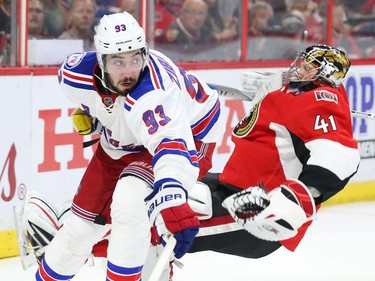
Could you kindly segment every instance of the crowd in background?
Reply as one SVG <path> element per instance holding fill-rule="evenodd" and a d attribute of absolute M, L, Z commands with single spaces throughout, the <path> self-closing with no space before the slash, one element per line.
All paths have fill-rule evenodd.
<path fill-rule="evenodd" d="M 235 61 L 241 58 L 241 39 L 244 31 L 243 2 L 239 0 L 155 0 L 153 7 L 153 20 L 149 34 L 150 46 L 166 53 L 175 61 Z M 247 43 L 246 57 L 250 60 L 293 59 L 299 50 L 313 43 L 327 43 L 327 1 L 317 0 L 248 0 Z M 28 0 L 28 29 L 29 39 L 83 39 L 83 51 L 94 51 L 93 36 L 93 28 L 103 15 L 123 11 L 127 11 L 139 19 L 139 1 L 127 0 Z M 332 45 L 346 51 L 350 58 L 375 58 L 375 0 L 335 0 L 332 11 Z M 11 32 L 11 0 L 0 0 L 0 66 L 8 52 L 7 41 Z"/>

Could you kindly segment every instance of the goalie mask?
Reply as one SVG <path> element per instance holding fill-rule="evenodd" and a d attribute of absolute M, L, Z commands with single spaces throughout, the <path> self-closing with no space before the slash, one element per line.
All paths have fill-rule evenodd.
<path fill-rule="evenodd" d="M 149 54 L 144 31 L 139 25 L 133 16 L 126 12 L 108 15 L 104 15 L 99 22 L 95 29 L 94 41 L 97 52 L 97 60 L 102 72 L 102 77 L 101 81 L 104 87 L 108 89 L 106 83 L 106 74 L 118 74 L 127 71 L 142 71 L 147 64 Z M 140 51 L 130 56 L 126 53 L 132 52 L 138 50 Z"/>
<path fill-rule="evenodd" d="M 288 72 L 288 80 L 292 87 L 299 88 L 309 85 L 322 86 L 328 85 L 337 88 L 341 85 L 350 67 L 350 62 L 343 51 L 336 48 L 331 47 L 327 45 L 318 44 L 308 47 L 297 55 Z"/>

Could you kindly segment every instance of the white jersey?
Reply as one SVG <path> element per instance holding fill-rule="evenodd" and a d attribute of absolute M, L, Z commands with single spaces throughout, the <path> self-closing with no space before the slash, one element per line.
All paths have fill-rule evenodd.
<path fill-rule="evenodd" d="M 182 181 L 185 188 L 193 185 L 198 171 L 198 165 L 194 140 L 200 140 L 206 143 L 216 142 L 218 134 L 217 127 L 220 110 L 220 105 L 217 92 L 200 79 L 194 74 L 176 66 L 171 60 L 161 53 L 151 49 L 149 61 L 140 77 L 140 81 L 137 85 L 126 97 L 107 93 L 101 93 L 98 86 L 100 80 L 95 77 L 95 73 L 100 73 L 95 52 L 90 52 L 70 55 L 62 66 L 59 72 L 60 83 L 64 94 L 72 101 L 78 105 L 89 115 L 98 119 L 103 127 L 101 138 L 101 146 L 111 158 L 116 159 L 131 153 L 136 153 L 146 148 L 154 156 L 153 163 L 155 181 L 166 178 L 174 178 Z"/>

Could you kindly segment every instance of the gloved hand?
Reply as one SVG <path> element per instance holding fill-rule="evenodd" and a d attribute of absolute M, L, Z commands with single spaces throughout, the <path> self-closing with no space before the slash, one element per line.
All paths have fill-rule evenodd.
<path fill-rule="evenodd" d="M 315 202 L 309 190 L 301 181 L 295 180 L 288 180 L 268 193 L 263 186 L 254 186 L 230 196 L 223 201 L 222 205 L 228 210 L 231 215 L 242 227 L 253 235 L 261 239 L 272 241 L 278 241 L 288 239 L 293 237 L 298 233 L 298 229 L 305 223 L 313 219 L 316 212 Z"/>
<path fill-rule="evenodd" d="M 173 184 L 169 185 L 165 184 L 159 188 L 156 187 L 152 193 L 144 199 L 147 203 L 148 215 L 151 223 L 155 226 L 157 234 L 161 237 L 161 243 L 165 246 L 165 242 L 163 239 L 163 235 L 172 234 L 177 241 L 174 252 L 176 258 L 180 258 L 187 252 L 199 230 L 199 221 L 194 212 L 187 203 L 187 194 L 180 184 Z"/>
<path fill-rule="evenodd" d="M 72 117 L 73 124 L 76 131 L 81 135 L 88 135 L 97 132 L 98 125 L 98 121 L 97 118 L 92 117 L 86 114 L 81 108 L 78 108 L 73 111 L 71 118 Z"/>
<path fill-rule="evenodd" d="M 257 103 L 261 99 L 270 92 L 274 91 L 283 87 L 287 82 L 287 70 L 281 70 L 274 73 L 270 72 L 262 72 L 254 71 L 242 73 L 241 78 L 241 85 L 243 89 L 250 92 L 253 97 L 252 100 L 253 104 Z"/>

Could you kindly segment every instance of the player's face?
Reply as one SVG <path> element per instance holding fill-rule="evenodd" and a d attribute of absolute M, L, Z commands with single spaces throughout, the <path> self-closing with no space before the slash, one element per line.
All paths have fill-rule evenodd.
<path fill-rule="evenodd" d="M 318 72 L 318 69 L 316 65 L 312 63 L 308 63 L 303 61 L 301 61 L 300 65 L 296 70 L 296 75 L 298 76 L 298 80 L 303 81 L 307 81 L 314 80 Z"/>
<path fill-rule="evenodd" d="M 144 64 L 144 58 L 140 50 L 130 52 L 107 55 L 105 59 L 105 72 L 108 73 L 109 81 L 111 87 L 115 90 L 121 95 L 125 95 L 131 91 L 134 87 L 138 81 L 141 72 Z"/>

